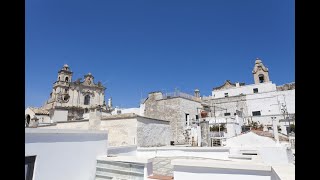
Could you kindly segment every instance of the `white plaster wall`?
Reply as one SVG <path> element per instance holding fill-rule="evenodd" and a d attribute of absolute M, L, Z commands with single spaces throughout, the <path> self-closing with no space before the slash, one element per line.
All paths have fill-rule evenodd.
<path fill-rule="evenodd" d="M 248 115 L 251 116 L 252 116 L 252 111 L 260 111 L 261 113 L 261 115 L 267 115 L 280 114 L 281 103 L 279 101 L 281 97 L 278 97 L 279 94 L 276 92 L 271 92 L 267 93 L 263 93 L 257 94 L 247 95 L 246 99 L 247 101 L 248 111 Z"/>
<path fill-rule="evenodd" d="M 283 115 L 281 111 L 281 104 L 285 104 L 289 113 L 295 113 L 295 90 L 290 90 L 286 91 L 279 91 L 248 95 L 246 96 L 248 113 L 249 116 L 252 116 L 252 111 L 259 111 L 261 112 L 261 116 L 253 116 L 252 119 L 254 121 L 260 121 L 260 123 L 267 124 L 272 124 L 271 120 L 271 116 L 276 116 L 277 121 L 278 120 L 283 119 Z"/>
<path fill-rule="evenodd" d="M 248 132 L 250 133 L 243 134 L 239 136 L 233 137 L 226 140 L 226 146 L 229 147 L 274 147 L 276 146 L 276 142 L 272 139 L 268 137 L 263 137 L 256 134 L 252 132 Z"/>
<path fill-rule="evenodd" d="M 39 123 L 50 123 L 51 122 L 50 119 L 49 115 L 37 115 L 35 116 L 39 119 Z M 31 117 L 32 119 L 32 116 Z"/>
<path fill-rule="evenodd" d="M 229 96 L 236 96 L 241 94 L 241 93 L 245 95 L 249 94 L 253 94 L 253 90 L 254 88 L 258 88 L 258 93 L 268 92 L 272 91 L 276 91 L 276 85 L 274 84 L 271 81 L 269 82 L 258 84 L 252 84 L 243 86 L 228 88 L 230 89 L 217 90 L 213 90 L 212 93 L 212 97 L 215 98 L 221 98 L 225 97 L 225 93 L 228 93 Z"/>
<path fill-rule="evenodd" d="M 121 110 L 121 114 L 132 113 L 136 113 L 134 114 L 140 115 L 140 108 L 116 108 L 114 109 L 116 110 L 112 111 L 112 115 L 116 115 L 117 114 L 117 110 Z"/>
<path fill-rule="evenodd" d="M 89 119 L 89 113 L 84 113 L 83 116 L 84 119 Z"/>
<path fill-rule="evenodd" d="M 137 141 L 137 123 L 135 118 L 130 118 L 132 119 L 126 119 L 106 120 L 102 120 L 100 126 L 100 130 L 108 130 L 109 141 L 109 145 L 112 146 L 136 145 Z M 74 121 L 70 122 L 66 122 L 62 123 L 63 122 L 58 123 L 54 126 L 49 126 L 39 127 L 37 128 L 46 129 L 77 129 L 88 130 L 89 128 L 89 121 Z"/>
<path fill-rule="evenodd" d="M 180 159 L 176 159 L 171 161 L 172 166 L 173 164 L 174 175 L 174 179 L 180 180 L 197 179 L 206 180 L 217 179 L 230 180 L 228 179 L 253 180 L 271 180 L 271 166 L 265 165 L 260 163 L 256 163 L 245 161 L 232 161 L 210 160 L 194 160 Z"/>
<path fill-rule="evenodd" d="M 272 167 L 271 169 L 271 180 L 281 180 L 281 179 Z"/>
<path fill-rule="evenodd" d="M 146 116 L 144 115 L 145 109 L 145 104 L 140 104 L 139 113 L 140 116 Z"/>
<path fill-rule="evenodd" d="M 282 96 L 283 96 L 283 101 L 281 103 L 283 102 L 287 107 L 288 113 L 295 113 L 295 89 L 291 90 L 283 91 L 278 91 L 278 94 Z"/>
<path fill-rule="evenodd" d="M 227 133 L 227 137 L 233 137 L 237 135 L 236 126 L 236 125 L 232 123 L 233 124 L 229 123 L 227 125 L 226 123 Z"/>
<path fill-rule="evenodd" d="M 68 113 L 68 111 L 66 110 L 55 109 L 54 112 L 52 119 L 54 123 L 55 122 L 67 121 Z"/>
<path fill-rule="evenodd" d="M 108 130 L 109 141 L 109 145 L 112 146 L 117 146 L 136 145 L 137 143 L 137 119 L 135 118 L 128 118 L 126 119 L 122 118 L 124 119 L 102 120 L 101 122 L 100 129 L 103 130 Z"/>
<path fill-rule="evenodd" d="M 284 165 L 291 163 L 293 163 L 293 159 L 292 151 L 286 148 L 287 147 L 283 147 L 279 146 L 281 147 L 261 147 L 257 150 L 259 150 L 259 153 L 262 159 L 265 164 L 274 165 L 276 164 L 277 165 L 281 164 Z M 291 155 L 292 157 L 290 157 Z"/>
<path fill-rule="evenodd" d="M 177 180 L 201 180 L 215 180 L 213 179 L 222 180 L 228 180 L 232 179 L 239 180 L 270 180 L 271 178 L 270 172 L 266 171 L 255 171 L 245 170 L 223 169 L 214 168 L 200 167 L 194 167 L 178 166 L 174 166 L 174 179 Z"/>
<path fill-rule="evenodd" d="M 171 135 L 171 129 L 168 121 L 154 120 L 147 118 L 142 117 L 138 117 L 137 120 L 138 120 L 137 131 L 137 145 L 140 147 L 146 147 L 161 146 L 170 145 Z"/>
<path fill-rule="evenodd" d="M 50 123 L 50 119 L 49 115 L 37 115 L 35 116 L 39 119 L 39 123 Z M 36 114 L 29 108 L 26 108 L 25 113 L 25 115 L 29 114 L 30 115 L 30 119 L 34 117 L 33 116 Z"/>
<path fill-rule="evenodd" d="M 34 180 L 72 180 L 70 179 L 83 180 L 94 179 L 95 176 L 96 160 L 97 155 L 105 155 L 107 150 L 107 138 L 108 140 L 107 132 L 96 132 L 80 131 L 60 130 L 26 129 L 25 138 L 25 156 L 36 155 L 36 159 L 34 173 Z"/>
<path fill-rule="evenodd" d="M 248 109 L 248 113 L 252 115 L 252 111 L 261 111 L 261 115 L 266 115 L 281 114 L 281 111 L 280 111 L 282 103 L 286 105 L 289 113 L 294 113 L 295 111 L 295 90 L 289 90 L 287 91 L 279 91 L 264 93 L 247 95 L 246 97 Z"/>
<path fill-rule="evenodd" d="M 183 147 L 179 148 L 180 147 L 164 147 L 162 148 L 138 148 L 137 151 L 137 156 L 144 157 L 175 157 L 179 156 L 196 157 L 210 158 L 217 159 L 226 160 L 230 158 L 228 158 L 229 152 L 229 148 L 206 148 L 186 147 L 188 148 Z"/>
<path fill-rule="evenodd" d="M 140 108 L 127 108 L 125 109 L 121 109 L 122 114 L 127 113 L 134 113 L 138 115 L 140 115 Z"/>
<path fill-rule="evenodd" d="M 25 113 L 25 115 L 29 114 L 30 115 L 30 119 L 31 117 L 32 119 L 35 114 L 30 108 L 26 108 Z"/>

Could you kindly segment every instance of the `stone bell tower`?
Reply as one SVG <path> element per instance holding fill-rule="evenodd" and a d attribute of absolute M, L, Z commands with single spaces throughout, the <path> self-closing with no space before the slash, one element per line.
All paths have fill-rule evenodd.
<path fill-rule="evenodd" d="M 69 90 L 70 84 L 72 81 L 72 77 L 73 71 L 72 73 L 68 66 L 69 65 L 65 64 L 62 69 L 58 71 L 58 75 L 57 80 L 54 84 L 53 88 L 52 97 L 57 102 L 63 103 L 67 103 L 68 102 L 70 97 L 69 94 Z"/>
<path fill-rule="evenodd" d="M 262 60 L 261 60 L 258 58 L 256 58 L 255 64 L 254 68 L 252 72 L 254 77 L 254 80 L 255 84 L 263 83 L 268 82 L 270 81 L 269 76 L 269 72 L 268 68 L 263 65 Z"/>

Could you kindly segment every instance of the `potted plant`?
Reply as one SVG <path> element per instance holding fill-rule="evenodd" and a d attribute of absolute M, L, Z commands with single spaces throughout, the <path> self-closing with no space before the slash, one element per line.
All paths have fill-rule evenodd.
<path fill-rule="evenodd" d="M 203 118 L 207 117 L 208 113 L 205 111 L 201 111 L 201 117 Z"/>

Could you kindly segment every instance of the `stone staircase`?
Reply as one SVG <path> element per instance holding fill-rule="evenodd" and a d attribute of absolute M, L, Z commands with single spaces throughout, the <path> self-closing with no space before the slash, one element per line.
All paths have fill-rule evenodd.
<path fill-rule="evenodd" d="M 108 179 L 119 180 L 143 180 L 144 178 L 144 165 L 142 164 L 135 163 L 129 162 L 131 163 L 126 162 L 108 161 L 97 159 L 96 172 L 95 180 L 104 180 Z"/>

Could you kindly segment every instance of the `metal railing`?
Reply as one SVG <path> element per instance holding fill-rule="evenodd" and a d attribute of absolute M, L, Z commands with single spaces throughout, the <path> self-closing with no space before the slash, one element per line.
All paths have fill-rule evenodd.
<path fill-rule="evenodd" d="M 180 97 L 196 101 L 201 102 L 201 99 L 192 95 L 186 93 L 180 92 L 173 92 L 169 93 L 163 94 L 163 99 L 166 99 L 174 97 Z"/>

